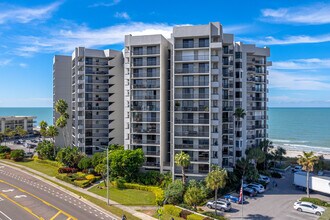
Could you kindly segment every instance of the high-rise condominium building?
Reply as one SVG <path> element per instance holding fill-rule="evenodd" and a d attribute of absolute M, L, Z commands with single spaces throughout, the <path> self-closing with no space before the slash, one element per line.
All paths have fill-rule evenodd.
<path fill-rule="evenodd" d="M 34 116 L 1 116 L 0 119 L 0 132 L 3 133 L 7 130 L 6 129 L 14 130 L 18 127 L 20 127 L 24 129 L 24 130 L 28 132 L 28 134 L 33 134 L 33 126 L 35 122 L 36 117 Z"/>
<path fill-rule="evenodd" d="M 170 125 L 169 121 L 170 117 L 170 93 L 169 95 L 170 69 L 171 43 L 161 35 L 137 36 L 126 35 L 125 38 L 125 65 L 124 69 L 125 75 L 125 89 L 124 100 L 125 98 L 124 123 L 125 128 L 124 142 L 126 149 L 133 149 L 142 148 L 144 152 L 146 160 L 144 166 L 145 170 L 170 170 L 170 155 L 169 132 Z"/>
<path fill-rule="evenodd" d="M 203 177 L 210 171 L 212 164 L 219 165 L 232 171 L 236 160 L 244 156 L 246 148 L 256 146 L 266 137 L 267 119 L 266 109 L 267 95 L 267 58 L 270 52 L 268 48 L 259 48 L 254 45 L 246 45 L 242 43 L 234 43 L 234 35 L 223 33 L 221 23 L 211 23 L 207 25 L 174 27 L 171 39 L 167 40 L 160 35 L 144 36 L 126 36 L 125 41 L 125 145 L 126 149 L 142 148 L 146 154 L 146 169 L 168 170 L 169 161 L 172 173 L 176 178 L 181 175 L 180 167 L 175 166 L 174 159 L 175 154 L 183 151 L 189 154 L 191 159 L 191 165 L 186 169 L 187 176 L 196 178 Z M 243 109 L 245 114 L 239 114 Z"/>
<path fill-rule="evenodd" d="M 97 151 L 100 151 L 102 147 L 106 147 L 112 144 L 123 144 L 123 108 L 124 104 L 123 95 L 124 80 L 123 69 L 123 57 L 122 52 L 113 50 L 101 50 L 89 49 L 82 47 L 78 47 L 74 51 L 71 57 L 70 66 L 70 71 L 65 68 L 70 74 L 70 82 L 71 106 L 70 110 L 72 119 L 72 123 L 67 126 L 72 126 L 70 136 L 72 140 L 70 144 L 81 148 L 87 154 L 92 154 Z M 60 72 L 55 68 L 55 79 Z M 56 81 L 54 88 L 57 87 Z"/>

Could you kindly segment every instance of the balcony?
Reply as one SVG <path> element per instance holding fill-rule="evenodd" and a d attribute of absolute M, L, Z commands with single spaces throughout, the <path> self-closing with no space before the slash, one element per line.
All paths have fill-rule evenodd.
<path fill-rule="evenodd" d="M 207 93 L 201 93 L 199 94 L 175 94 L 175 98 L 178 99 L 209 99 L 209 94 Z"/>
<path fill-rule="evenodd" d="M 149 55 L 155 55 L 160 53 L 160 50 L 158 49 L 154 49 L 150 50 L 146 49 L 140 50 L 134 50 L 133 48 L 132 55 L 134 56 Z"/>
<path fill-rule="evenodd" d="M 155 129 L 149 128 L 150 129 L 146 128 L 147 129 L 141 128 L 133 128 L 133 133 L 142 133 L 140 134 L 147 133 L 160 133 L 160 129 L 159 129 L 153 128 Z"/>
<path fill-rule="evenodd" d="M 158 140 L 146 140 L 138 139 L 134 139 L 132 140 L 133 144 L 154 144 L 159 145 L 160 143 L 160 141 Z"/>
<path fill-rule="evenodd" d="M 176 70 L 175 68 L 175 73 L 181 74 L 182 73 L 209 73 L 209 68 L 177 68 Z"/>
<path fill-rule="evenodd" d="M 267 110 L 266 107 L 260 106 L 253 107 L 249 106 L 248 105 L 247 110 L 251 110 L 249 111 L 254 110 L 260 110 L 264 111 Z"/>
<path fill-rule="evenodd" d="M 223 50 L 223 54 L 226 55 L 232 55 L 234 52 L 234 50 L 232 49 L 227 48 L 229 47 L 224 47 Z"/>
<path fill-rule="evenodd" d="M 233 65 L 233 61 L 231 60 L 224 60 L 222 64 L 225 65 Z"/>
<path fill-rule="evenodd" d="M 247 120 L 265 120 L 266 118 L 266 116 L 247 116 Z"/>
<path fill-rule="evenodd" d="M 188 42 L 190 43 L 175 43 L 175 49 L 190 48 L 202 48 L 209 47 L 209 43 L 208 42 L 200 43 L 192 43 Z"/>
<path fill-rule="evenodd" d="M 175 57 L 175 61 L 204 61 L 209 60 L 209 56 L 207 55 L 188 55 L 184 56 L 177 56 Z"/>
<path fill-rule="evenodd" d="M 151 72 L 153 73 L 145 72 L 141 72 L 137 73 L 133 73 L 132 75 L 132 78 L 147 78 L 156 77 L 160 77 L 160 73 L 158 72 Z"/>
<path fill-rule="evenodd" d="M 209 82 L 202 81 L 198 82 L 198 81 L 193 82 L 189 82 L 175 81 L 175 86 L 209 86 Z"/>
<path fill-rule="evenodd" d="M 175 106 L 175 111 L 190 111 L 188 112 L 195 111 L 201 111 L 206 112 L 204 111 L 209 111 L 209 107 L 208 106 L 196 107 L 185 107 Z"/>
<path fill-rule="evenodd" d="M 221 120 L 225 123 L 228 122 L 226 123 L 230 122 L 233 122 L 234 121 L 233 118 L 224 118 Z"/>
<path fill-rule="evenodd" d="M 190 150 L 209 150 L 209 145 L 201 145 L 197 144 L 199 145 L 187 144 L 175 144 L 175 149 Z"/>
<path fill-rule="evenodd" d="M 104 111 L 108 111 L 109 106 L 87 106 L 86 109 L 88 111 L 95 110 L 100 111 L 100 110 Z"/>
<path fill-rule="evenodd" d="M 222 84 L 223 88 L 233 88 L 234 86 L 234 84 L 232 83 L 224 83 Z"/>
<path fill-rule="evenodd" d="M 233 71 L 231 70 L 223 70 L 223 77 L 233 77 Z"/>
<path fill-rule="evenodd" d="M 160 167 L 160 163 L 158 162 L 144 162 L 146 163 L 142 166 L 149 167 Z"/>
<path fill-rule="evenodd" d="M 186 131 L 182 132 L 175 132 L 175 136 L 179 136 L 194 137 L 207 137 L 209 136 L 209 132 L 205 132 L 193 131 Z"/>
<path fill-rule="evenodd" d="M 144 151 L 145 156 L 160 156 L 160 151 Z"/>
<path fill-rule="evenodd" d="M 209 124 L 209 119 L 175 119 L 175 123 L 178 124 Z"/>
<path fill-rule="evenodd" d="M 135 84 L 134 83 L 133 88 L 139 89 L 142 88 L 160 88 L 160 84 L 158 83 L 153 84 L 149 84 L 145 83 L 146 84 Z"/>
<path fill-rule="evenodd" d="M 191 160 L 193 162 L 209 162 L 209 157 L 195 157 L 197 158 L 192 157 Z"/>
<path fill-rule="evenodd" d="M 222 132 L 224 134 L 233 134 L 234 130 L 232 129 L 223 129 Z"/>
<path fill-rule="evenodd" d="M 223 94 L 222 99 L 227 100 L 232 100 L 234 98 L 233 95 L 224 95 Z"/>
<path fill-rule="evenodd" d="M 149 105 L 151 106 L 133 106 L 131 107 L 131 111 L 159 111 L 160 109 L 160 107 L 158 106 L 153 106 Z"/>
<path fill-rule="evenodd" d="M 86 71 L 86 75 L 105 75 L 109 74 L 109 71 Z"/>
<path fill-rule="evenodd" d="M 221 109 L 224 111 L 233 111 L 234 109 L 234 107 L 232 106 L 225 106 Z"/>
<path fill-rule="evenodd" d="M 160 120 L 160 118 L 156 117 L 147 117 L 143 118 L 139 117 L 134 117 L 133 120 L 133 122 L 159 122 Z"/>
<path fill-rule="evenodd" d="M 160 98 L 160 96 L 158 95 L 146 96 L 148 95 L 142 96 L 133 95 L 132 100 L 159 100 Z"/>
<path fill-rule="evenodd" d="M 222 144 L 225 145 L 233 145 L 233 141 L 231 140 L 223 140 Z"/>

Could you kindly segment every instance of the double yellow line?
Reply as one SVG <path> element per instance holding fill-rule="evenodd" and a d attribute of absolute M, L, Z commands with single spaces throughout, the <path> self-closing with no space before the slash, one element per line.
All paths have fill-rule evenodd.
<path fill-rule="evenodd" d="M 64 215 L 68 217 L 67 220 L 76 220 L 78 219 L 74 217 L 64 211 L 53 205 L 38 197 L 12 184 L 2 180 L 0 180 L 0 182 L 6 184 L 19 190 L 20 191 L 25 193 L 37 199 L 47 205 L 57 210 L 58 212 L 49 220 L 54 220 L 56 217 L 62 213 Z M 0 195 L 1 195 L 18 206 L 22 208 L 35 217 L 40 220 L 44 220 L 45 219 L 41 217 L 32 212 L 29 208 L 23 206 L 10 198 L 6 195 L 2 193 L 0 193 Z"/>

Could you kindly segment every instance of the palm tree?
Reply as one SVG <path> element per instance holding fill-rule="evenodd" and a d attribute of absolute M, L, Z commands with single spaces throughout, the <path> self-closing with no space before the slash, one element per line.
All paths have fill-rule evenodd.
<path fill-rule="evenodd" d="M 208 188 L 215 191 L 215 201 L 217 201 L 217 196 L 219 187 L 220 188 L 224 188 L 226 184 L 227 178 L 227 171 L 217 166 L 213 166 L 212 169 L 212 170 L 207 176 L 205 179 L 206 185 Z M 215 207 L 215 213 L 217 216 L 217 207 Z"/>
<path fill-rule="evenodd" d="M 10 128 L 6 128 L 4 133 L 7 137 L 11 138 L 15 136 L 15 132 L 11 129 Z"/>
<path fill-rule="evenodd" d="M 46 121 L 42 120 L 42 122 L 41 120 L 39 124 L 40 128 L 40 133 L 42 137 L 43 135 L 43 140 L 46 136 L 47 138 L 47 129 L 48 125 Z"/>
<path fill-rule="evenodd" d="M 15 129 L 15 133 L 22 137 L 23 137 L 25 136 L 29 133 L 20 126 L 17 126 Z"/>
<path fill-rule="evenodd" d="M 266 139 L 262 141 L 261 141 L 259 145 L 259 148 L 264 152 L 266 157 L 265 156 L 264 166 L 264 170 L 266 170 L 268 162 L 271 159 L 272 155 L 271 156 L 270 152 L 274 147 L 272 142 Z"/>
<path fill-rule="evenodd" d="M 255 148 L 251 148 L 247 150 L 247 158 L 250 160 L 252 160 L 256 168 L 257 163 L 263 163 L 265 161 L 266 157 L 265 153 L 259 148 L 253 147 Z"/>
<path fill-rule="evenodd" d="M 298 164 L 302 166 L 303 167 L 301 168 L 307 172 L 306 178 L 306 188 L 307 196 L 310 197 L 309 190 L 309 175 L 314 169 L 314 165 L 318 162 L 319 158 L 320 157 L 315 156 L 313 151 L 309 152 L 307 152 L 303 151 L 303 155 L 298 155 Z"/>
<path fill-rule="evenodd" d="M 66 128 L 67 122 L 68 117 L 69 119 L 69 114 L 67 113 L 68 105 L 63 99 L 59 99 L 55 104 L 55 111 L 60 114 L 60 116 L 56 121 L 56 126 L 60 128 L 61 128 L 64 140 L 64 144 L 66 145 L 68 144 L 66 138 L 66 132 L 64 129 Z"/>
<path fill-rule="evenodd" d="M 244 109 L 240 108 L 236 108 L 235 113 L 233 115 L 235 116 L 236 120 L 236 124 L 237 126 L 237 121 L 241 121 L 239 120 L 244 118 L 246 114 Z"/>
<path fill-rule="evenodd" d="M 3 141 L 4 139 L 4 135 L 1 131 L 0 134 L 0 146 Z"/>
<path fill-rule="evenodd" d="M 286 150 L 284 148 L 280 147 L 279 146 L 276 150 L 276 154 L 278 155 L 278 159 L 280 160 L 280 164 L 281 164 L 285 154 L 286 154 Z"/>
<path fill-rule="evenodd" d="M 182 170 L 182 181 L 184 185 L 185 183 L 185 178 L 186 180 L 185 173 L 185 168 L 189 166 L 190 164 L 190 158 L 189 154 L 187 154 L 183 152 L 175 154 L 175 156 L 174 160 L 176 165 L 181 166 Z"/>
<path fill-rule="evenodd" d="M 54 126 L 52 125 L 48 127 L 47 132 L 47 136 L 51 137 L 53 142 L 53 146 L 54 158 L 56 157 L 55 146 L 55 137 L 58 136 L 59 133 L 57 128 Z"/>

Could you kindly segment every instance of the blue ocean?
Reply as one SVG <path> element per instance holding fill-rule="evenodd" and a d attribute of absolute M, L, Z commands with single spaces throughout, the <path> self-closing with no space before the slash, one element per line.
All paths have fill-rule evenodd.
<path fill-rule="evenodd" d="M 268 131 L 269 137 L 277 147 L 279 145 L 292 150 L 308 150 L 312 149 L 316 151 L 330 152 L 330 108 L 269 108 L 268 114 L 269 118 L 268 123 L 269 127 Z M 41 120 L 45 120 L 49 124 L 53 124 L 52 115 L 52 108 L 0 108 L 0 116 L 10 116 L 14 115 L 21 116 L 37 116 L 37 125 Z"/>

